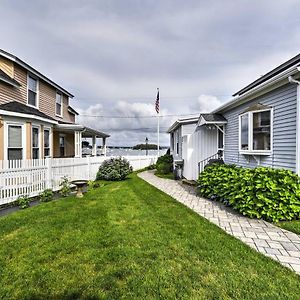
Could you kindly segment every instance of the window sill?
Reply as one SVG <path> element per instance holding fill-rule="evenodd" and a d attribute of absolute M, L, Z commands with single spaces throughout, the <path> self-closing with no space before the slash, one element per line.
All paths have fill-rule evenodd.
<path fill-rule="evenodd" d="M 272 151 L 246 151 L 240 150 L 239 153 L 245 155 L 255 155 L 264 156 L 268 156 L 272 154 Z"/>
<path fill-rule="evenodd" d="M 63 115 L 56 114 L 56 117 L 63 118 Z"/>
<path fill-rule="evenodd" d="M 35 106 L 31 104 L 27 103 L 27 106 L 34 108 L 38 110 L 39 110 L 39 107 L 37 106 Z"/>

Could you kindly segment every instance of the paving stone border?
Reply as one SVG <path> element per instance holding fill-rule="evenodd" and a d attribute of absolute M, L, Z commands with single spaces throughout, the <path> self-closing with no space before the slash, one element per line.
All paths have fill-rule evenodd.
<path fill-rule="evenodd" d="M 195 211 L 200 215 L 218 226 L 229 234 L 235 237 L 264 255 L 268 256 L 279 262 L 283 265 L 293 270 L 300 275 L 300 236 L 296 234 L 276 226 L 263 220 L 251 219 L 243 216 L 237 213 L 220 203 L 211 201 L 197 196 L 194 187 L 184 185 L 178 181 L 160 178 L 154 175 L 154 171 L 146 171 L 138 174 L 138 176 L 149 183 Z"/>

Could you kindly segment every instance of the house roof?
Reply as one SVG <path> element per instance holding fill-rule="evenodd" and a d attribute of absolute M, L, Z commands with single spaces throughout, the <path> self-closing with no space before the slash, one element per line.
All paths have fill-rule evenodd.
<path fill-rule="evenodd" d="M 68 110 L 69 112 L 75 115 L 79 115 L 79 114 L 75 109 L 70 106 L 69 105 Z"/>
<path fill-rule="evenodd" d="M 2 81 L 8 84 L 16 87 L 20 87 L 22 85 L 14 79 L 12 78 L 3 71 L 0 68 L 0 81 Z"/>
<path fill-rule="evenodd" d="M 75 96 L 50 79 L 46 76 L 41 73 L 22 60 L 10 53 L 1 49 L 0 50 L 0 56 L 2 56 L 12 61 L 21 66 L 33 74 L 42 79 L 46 82 L 53 86 L 60 91 L 72 98 Z"/>
<path fill-rule="evenodd" d="M 295 56 L 277 67 L 273 69 L 261 77 L 251 83 L 245 87 L 233 94 L 233 96 L 239 96 L 243 94 L 262 83 L 275 76 L 286 70 L 291 67 L 295 65 L 300 63 L 300 54 L 299 54 Z"/>
<path fill-rule="evenodd" d="M 210 114 L 204 113 L 206 114 L 200 114 L 199 118 L 198 125 L 199 126 L 210 124 L 223 125 L 227 123 L 227 120 L 220 114 Z"/>
<path fill-rule="evenodd" d="M 200 114 L 200 118 L 202 116 L 205 121 L 208 122 L 212 123 L 221 122 L 227 122 L 227 121 L 223 116 L 219 114 L 214 114 L 206 113 L 204 114 Z"/>
<path fill-rule="evenodd" d="M 102 138 L 106 138 L 111 136 L 98 130 L 87 127 L 83 125 L 78 124 L 60 123 L 56 125 L 55 128 L 57 131 L 66 132 L 81 131 L 82 133 L 82 137 L 91 137 L 96 136 Z"/>
<path fill-rule="evenodd" d="M 255 98 L 268 92 L 274 89 L 289 83 L 293 76 L 296 77 L 293 79 L 299 79 L 300 73 L 300 55 L 293 58 L 287 62 L 274 69 L 258 80 L 249 85 L 242 90 L 234 94 L 234 98 L 220 106 L 216 109 L 211 112 L 214 113 L 224 113 L 224 112 L 240 105 L 248 102 Z"/>
<path fill-rule="evenodd" d="M 36 116 L 53 121 L 57 121 L 56 120 L 41 112 L 39 110 L 24 104 L 19 102 L 13 101 L 0 105 L 0 110 L 6 111 L 23 114 Z"/>
<path fill-rule="evenodd" d="M 98 137 L 103 137 L 101 138 L 105 137 L 103 138 L 108 137 L 109 137 L 111 136 L 107 134 L 97 130 L 87 127 L 85 127 L 85 131 L 83 133 L 83 137 L 93 137 L 91 136 L 96 135 Z"/>
<path fill-rule="evenodd" d="M 182 125 L 195 124 L 197 123 L 199 118 L 197 117 L 192 117 L 188 118 L 184 118 L 176 120 L 170 127 L 167 131 L 167 133 L 170 133 L 177 129 L 178 127 Z"/>

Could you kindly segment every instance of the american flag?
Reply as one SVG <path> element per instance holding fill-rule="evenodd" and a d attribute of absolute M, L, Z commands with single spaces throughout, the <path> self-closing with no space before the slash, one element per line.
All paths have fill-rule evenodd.
<path fill-rule="evenodd" d="M 157 92 L 157 96 L 155 104 L 155 109 L 158 115 L 159 111 L 159 107 L 160 109 L 159 102 L 159 89 Z"/>

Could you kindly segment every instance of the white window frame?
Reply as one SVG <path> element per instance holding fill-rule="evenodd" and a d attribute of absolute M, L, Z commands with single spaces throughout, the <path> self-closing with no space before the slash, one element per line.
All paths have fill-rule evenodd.
<path fill-rule="evenodd" d="M 223 125 L 218 125 L 217 127 L 216 125 L 217 131 L 217 150 L 220 151 L 218 150 L 224 151 L 225 145 L 225 126 Z M 219 148 L 219 131 L 221 131 L 219 128 L 219 127 L 222 128 L 223 132 L 222 132 L 223 134 L 223 148 Z"/>
<path fill-rule="evenodd" d="M 56 116 L 61 117 L 63 117 L 63 94 L 61 92 L 57 91 L 56 90 L 55 101 L 55 112 Z M 60 113 L 61 114 L 57 113 L 57 103 L 58 105 L 57 99 L 57 95 L 60 95 L 61 97 L 61 101 L 60 105 L 61 105 Z"/>
<path fill-rule="evenodd" d="M 27 73 L 27 105 L 34 108 L 39 109 L 39 78 L 29 73 Z M 37 81 L 37 85 L 36 98 L 36 106 L 32 105 L 33 104 L 29 104 L 29 79 L 30 77 L 35 80 Z"/>
<path fill-rule="evenodd" d="M 175 150 L 176 155 L 180 155 L 179 154 L 180 150 L 179 152 L 180 142 L 180 137 L 179 128 L 176 133 L 176 152 Z"/>
<path fill-rule="evenodd" d="M 52 157 L 52 134 L 51 127 L 44 127 L 43 132 L 43 146 L 42 144 L 43 152 L 43 156 L 44 158 L 48 157 Z M 45 131 L 49 131 L 49 155 L 47 156 L 45 156 Z"/>
<path fill-rule="evenodd" d="M 4 160 L 8 160 L 8 148 L 9 150 L 8 143 L 8 130 L 9 126 L 20 126 L 22 130 L 22 160 L 25 160 L 26 158 L 26 145 L 27 147 L 26 138 L 26 132 L 25 123 L 19 122 L 9 121 L 5 121 L 4 127 L 5 129 L 4 135 L 5 133 L 4 144 Z"/>
<path fill-rule="evenodd" d="M 273 108 L 266 108 L 268 109 L 256 110 L 250 111 L 239 115 L 239 152 L 240 154 L 257 155 L 271 155 L 273 151 Z M 270 111 L 270 150 L 253 150 L 253 114 L 256 113 L 264 112 L 265 111 Z M 241 147 L 241 117 L 247 115 L 248 115 L 248 150 L 242 150 Z"/>
<path fill-rule="evenodd" d="M 34 128 L 38 129 L 38 159 L 41 159 L 41 153 L 42 155 L 41 148 L 41 127 L 40 125 L 32 124 L 31 131 L 31 157 L 33 160 L 33 130 Z"/>
<path fill-rule="evenodd" d="M 64 139 L 64 153 L 63 157 L 67 156 L 66 155 L 66 135 L 64 134 L 59 134 L 59 138 L 58 142 L 59 148 L 59 157 L 61 157 L 60 154 L 60 147 L 61 149 L 60 144 L 60 138 L 63 137 Z"/>

